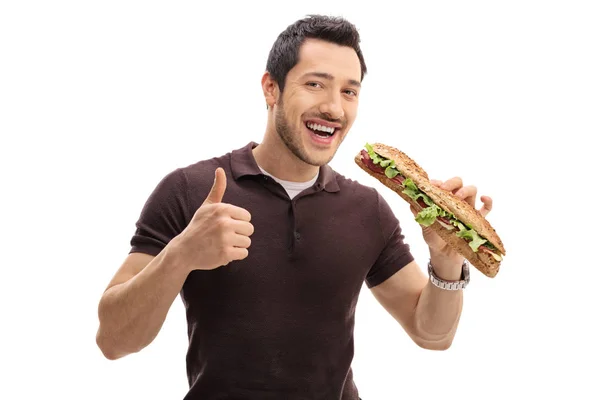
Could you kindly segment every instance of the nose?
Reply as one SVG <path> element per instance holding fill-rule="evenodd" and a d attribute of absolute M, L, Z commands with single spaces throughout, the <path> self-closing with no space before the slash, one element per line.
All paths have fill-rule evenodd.
<path fill-rule="evenodd" d="M 330 119 L 335 120 L 341 119 L 344 115 L 344 111 L 342 105 L 342 101 L 341 96 L 333 94 L 335 95 L 328 96 L 328 98 L 320 104 L 319 111 L 322 113 L 327 115 Z"/>

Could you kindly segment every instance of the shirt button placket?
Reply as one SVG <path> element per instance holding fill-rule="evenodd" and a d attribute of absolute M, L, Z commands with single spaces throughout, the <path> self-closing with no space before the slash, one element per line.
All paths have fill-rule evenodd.
<path fill-rule="evenodd" d="M 292 210 L 291 216 L 292 220 L 291 222 L 292 224 L 292 236 L 293 234 L 292 241 L 292 250 L 293 252 L 296 248 L 301 238 L 301 234 L 298 230 L 297 221 L 298 220 L 297 215 L 296 204 L 295 200 L 292 200 L 291 204 Z"/>

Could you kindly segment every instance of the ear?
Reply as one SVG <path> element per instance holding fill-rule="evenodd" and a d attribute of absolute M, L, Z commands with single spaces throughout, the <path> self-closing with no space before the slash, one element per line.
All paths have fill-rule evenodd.
<path fill-rule="evenodd" d="M 279 94 L 279 90 L 277 82 L 272 77 L 269 72 L 264 72 L 263 76 L 261 81 L 266 103 L 268 108 L 272 108 L 277 102 Z"/>

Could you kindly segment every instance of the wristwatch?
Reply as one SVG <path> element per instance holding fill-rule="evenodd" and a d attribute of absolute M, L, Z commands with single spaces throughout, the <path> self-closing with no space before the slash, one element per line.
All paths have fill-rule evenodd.
<path fill-rule="evenodd" d="M 441 289 L 448 290 L 456 290 L 465 289 L 468 284 L 470 280 L 469 265 L 466 259 L 463 262 L 462 267 L 461 280 L 457 281 L 450 281 L 444 280 L 438 277 L 435 273 L 430 259 L 428 265 L 428 271 L 431 282 L 437 287 Z"/>

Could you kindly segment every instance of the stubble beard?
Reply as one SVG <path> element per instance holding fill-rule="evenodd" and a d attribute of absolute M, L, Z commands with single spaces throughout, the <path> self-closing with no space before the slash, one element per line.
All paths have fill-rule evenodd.
<path fill-rule="evenodd" d="M 275 117 L 275 128 L 278 135 L 289 150 L 299 159 L 305 163 L 310 165 L 319 167 L 328 164 L 333 158 L 337 150 L 337 147 L 328 159 L 318 159 L 317 157 L 310 155 L 302 145 L 301 132 L 294 132 L 294 130 L 287 119 L 283 106 L 283 102 L 280 97 Z"/>

